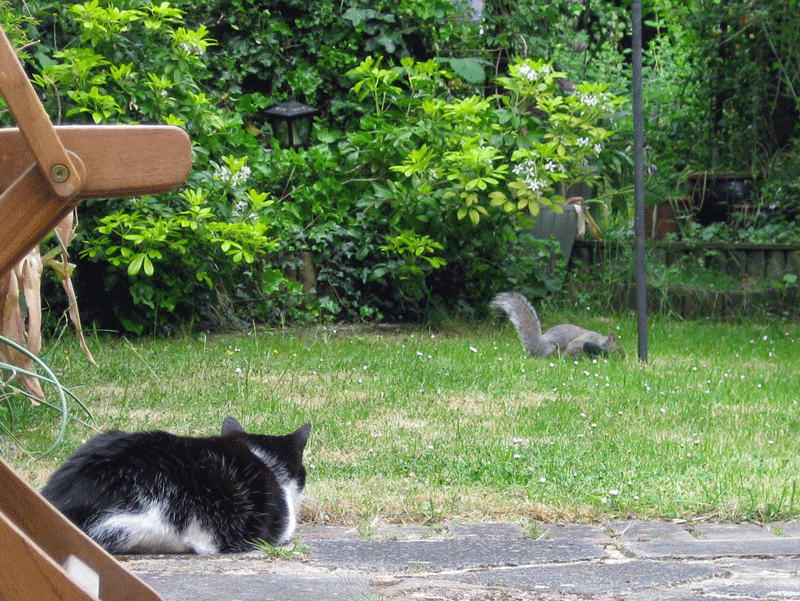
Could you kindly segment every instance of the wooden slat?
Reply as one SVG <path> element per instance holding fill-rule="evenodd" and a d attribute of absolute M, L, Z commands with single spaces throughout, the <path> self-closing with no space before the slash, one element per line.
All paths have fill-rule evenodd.
<path fill-rule="evenodd" d="M 39 548 L 5 516 L 0 511 L 0 567 L 0 599 L 9 601 L 26 600 L 91 601 L 95 599 L 74 585 L 60 566 L 41 552 Z"/>
<path fill-rule="evenodd" d="M 161 601 L 159 596 L 141 580 L 129 573 L 110 555 L 74 526 L 48 502 L 19 478 L 4 461 L 0 458 L 0 512 L 5 518 L 5 532 L 0 533 L 0 589 L 0 599 L 27 599 L 38 601 L 92 599 L 88 596 L 66 596 L 59 583 L 63 584 L 48 566 L 46 577 L 38 571 L 51 561 L 60 566 L 69 555 L 75 555 L 100 576 L 100 598 L 104 601 Z M 24 585 L 16 582 L 16 577 L 28 581 L 24 586 L 35 586 L 44 593 L 52 589 L 51 596 L 27 595 L 16 596 L 7 594 Z M 22 553 L 16 569 L 20 570 L 13 578 L 6 569 L 5 549 L 13 547 L 8 553 Z M 8 522 L 13 523 L 13 528 L 9 529 Z M 7 539 L 6 533 L 15 535 Z M 39 582 L 41 575 L 45 581 Z M 43 553 L 36 552 L 38 547 Z"/>
<path fill-rule="evenodd" d="M 27 150 L 32 154 L 48 184 L 52 194 L 59 198 L 66 200 L 78 193 L 82 187 L 84 173 L 66 151 L 54 130 L 53 126 L 13 49 L 4 31 L 0 27 L 0 90 L 16 123 L 22 132 Z M 60 171 L 61 177 L 50 177 L 56 168 Z"/>
<path fill-rule="evenodd" d="M 48 234 L 57 223 L 83 199 L 162 193 L 173 189 L 188 178 L 191 167 L 191 145 L 188 135 L 181 129 L 169 126 L 66 126 L 54 128 L 67 148 L 73 164 L 85 172 L 83 189 L 67 201 L 55 195 L 49 182 L 42 175 L 19 130 L 15 128 L 0 130 L 0 192 L 0 225 L 2 240 L 0 247 L 0 277 L 10 269 Z"/>
<path fill-rule="evenodd" d="M 66 202 L 55 195 L 49 184 L 42 176 L 35 163 L 8 189 L 0 197 L 0 227 L 2 231 L 2 244 L 0 244 L 0 277 L 15 265 L 52 230 L 55 225 L 73 208 L 78 201 Z"/>
<path fill-rule="evenodd" d="M 104 125 L 100 126 L 58 126 L 54 128 L 64 146 L 82 160 L 86 169 L 86 178 L 78 198 L 108 198 L 161 193 L 172 190 L 186 180 L 190 172 L 192 162 L 190 138 L 181 128 L 167 126 L 122 125 Z M 0 191 L 7 189 L 35 160 L 25 144 L 18 128 L 0 129 Z"/>

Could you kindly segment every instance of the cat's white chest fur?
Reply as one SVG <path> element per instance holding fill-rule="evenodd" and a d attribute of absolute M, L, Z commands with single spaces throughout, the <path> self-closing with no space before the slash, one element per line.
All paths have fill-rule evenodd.
<path fill-rule="evenodd" d="M 287 520 L 285 528 L 278 541 L 278 544 L 285 544 L 289 542 L 293 536 L 297 523 L 297 508 L 301 492 L 296 483 L 292 482 L 281 486 L 284 492 L 287 508 Z"/>
<path fill-rule="evenodd" d="M 124 532 L 123 540 L 124 552 L 165 553 L 217 553 L 218 549 L 212 533 L 202 527 L 196 519 L 192 519 L 185 529 L 178 531 L 165 520 L 162 507 L 159 503 L 152 502 L 146 511 L 138 513 L 120 513 L 111 515 L 100 521 L 90 529 L 89 535 L 94 537 L 101 536 L 103 532 Z"/>

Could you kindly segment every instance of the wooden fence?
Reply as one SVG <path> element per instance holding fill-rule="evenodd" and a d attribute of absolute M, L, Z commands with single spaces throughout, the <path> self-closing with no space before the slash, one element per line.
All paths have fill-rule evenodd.
<path fill-rule="evenodd" d="M 781 281 L 785 275 L 790 274 L 800 278 L 800 244 L 733 244 L 709 242 L 665 242 L 648 240 L 646 246 L 648 255 L 659 260 L 668 266 L 679 263 L 687 258 L 702 259 L 705 265 L 728 275 L 737 280 L 747 279 L 752 282 L 773 281 Z M 632 245 L 627 243 L 587 240 L 580 240 L 575 242 L 573 249 L 573 261 L 577 261 L 586 266 L 602 268 L 601 262 L 607 258 L 616 256 Z"/>
<path fill-rule="evenodd" d="M 800 244 L 745 244 L 666 242 L 647 240 L 648 260 L 656 260 L 667 266 L 688 262 L 728 276 L 738 283 L 730 289 L 717 289 L 666 282 L 648 283 L 648 303 L 651 311 L 677 314 L 689 319 L 704 317 L 733 318 L 770 314 L 800 318 Z M 632 251 L 632 243 L 581 240 L 575 242 L 570 263 L 572 269 L 583 269 L 589 273 L 601 273 L 605 262 Z M 635 274 L 631 273 L 630 281 L 612 283 L 609 302 L 614 309 L 623 310 L 635 308 Z"/>

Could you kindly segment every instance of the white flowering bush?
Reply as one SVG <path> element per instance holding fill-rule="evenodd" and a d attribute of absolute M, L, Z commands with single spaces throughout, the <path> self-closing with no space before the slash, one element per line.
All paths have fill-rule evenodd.
<path fill-rule="evenodd" d="M 510 66 L 508 76 L 496 78 L 505 91 L 489 98 L 475 96 L 451 100 L 424 98 L 418 93 L 419 108 L 413 107 L 406 110 L 427 122 L 426 132 L 438 127 L 441 148 L 427 142 L 409 152 L 402 163 L 390 168 L 412 178 L 413 195 L 432 195 L 446 202 L 445 207 L 453 207 L 459 220 L 467 218 L 475 225 L 489 215 L 492 207 L 498 207 L 507 213 L 524 211 L 532 216 L 537 216 L 542 205 L 559 212 L 569 185 L 582 181 L 592 183 L 597 176 L 596 164 L 613 133 L 613 116 L 626 101 L 607 92 L 607 84 L 569 83 L 566 73 L 556 71 L 551 64 L 541 60 L 518 59 Z M 427 73 L 433 77 L 442 75 L 409 60 L 402 64 L 413 88 L 424 90 L 418 81 Z M 363 99 L 368 93 L 366 61 L 357 72 Z M 384 93 L 381 97 L 381 112 L 386 111 L 392 95 Z"/>
<path fill-rule="evenodd" d="M 509 193 L 497 192 L 492 197 L 491 205 L 500 206 L 507 211 L 526 209 L 535 217 L 542 205 L 558 210 L 569 185 L 581 181 L 592 183 L 597 176 L 596 165 L 607 141 L 613 136 L 613 117 L 625 100 L 606 92 L 607 85 L 588 83 L 574 84 L 567 80 L 567 73 L 555 71 L 550 64 L 540 60 L 519 59 L 509 67 L 509 75 L 498 79 L 508 93 L 499 96 L 508 112 L 505 116 L 517 135 L 517 147 L 511 155 L 512 173 L 517 178 L 508 183 Z"/>
<path fill-rule="evenodd" d="M 172 311 L 189 296 L 212 292 L 221 282 L 219 265 L 252 265 L 261 255 L 275 250 L 278 244 L 267 209 L 275 203 L 267 194 L 248 187 L 247 182 L 251 172 L 246 159 L 227 156 L 216 167 L 207 186 L 183 189 L 179 194 L 182 206 L 157 214 L 152 206 L 159 201 L 155 196 L 128 200 L 129 207 L 99 218 L 96 227 L 86 235 L 82 256 L 105 261 L 124 270 L 128 277 L 128 290 L 138 305 L 149 311 Z M 129 330 L 140 334 L 145 324 L 126 316 L 123 325 Z M 274 272 L 272 278 L 280 277 L 279 272 Z"/>
<path fill-rule="evenodd" d="M 358 205 L 387 243 L 380 248 L 391 257 L 367 274 L 367 281 L 388 281 L 399 291 L 394 297 L 424 299 L 427 293 L 445 296 L 468 286 L 479 297 L 494 292 L 502 273 L 509 279 L 508 285 L 538 285 L 545 278 L 533 268 L 518 268 L 531 254 L 529 247 L 524 253 L 509 250 L 521 237 L 520 216 L 536 218 L 542 205 L 560 213 L 570 183 L 595 179 L 597 161 L 614 139 L 614 114 L 624 101 L 608 93 L 605 86 L 588 83 L 572 84 L 546 61 L 518 60 L 511 64 L 507 75 L 496 79 L 496 95 L 478 94 L 437 61 L 417 62 L 408 57 L 395 67 L 386 67 L 370 57 L 348 73 L 354 82 L 353 91 L 361 102 L 375 107 L 359 121 L 359 130 L 348 134 L 348 141 L 340 147 L 343 169 L 361 174 L 361 180 L 370 183 Z M 390 243 L 394 240 L 409 241 L 405 246 Z"/>
<path fill-rule="evenodd" d="M 185 28 L 186 13 L 168 3 L 140 2 L 135 8 L 88 1 L 62 5 L 61 35 L 72 41 L 52 53 L 52 59 L 33 77 L 51 114 L 63 114 L 72 123 L 164 123 L 184 128 L 193 141 L 193 169 L 185 185 L 172 192 L 156 196 L 83 203 L 79 210 L 83 227 L 77 244 L 80 260 L 78 275 L 89 262 L 101 265 L 107 296 L 117 299 L 116 319 L 124 330 L 136 333 L 199 312 L 198 307 L 216 307 L 238 296 L 248 298 L 271 294 L 282 274 L 269 263 L 280 238 L 275 222 L 275 204 L 264 183 L 264 153 L 257 140 L 244 129 L 241 115 L 212 97 L 206 51 L 215 44 L 205 26 Z"/>

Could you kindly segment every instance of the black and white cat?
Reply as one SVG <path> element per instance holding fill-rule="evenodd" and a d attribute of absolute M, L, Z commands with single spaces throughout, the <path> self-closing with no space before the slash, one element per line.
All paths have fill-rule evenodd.
<path fill-rule="evenodd" d="M 297 522 L 297 504 L 305 483 L 306 472 L 301 460 L 312 425 L 307 423 L 291 434 L 276 436 L 247 434 L 235 418 L 226 417 L 219 436 L 202 438 L 179 436 L 160 431 L 133 433 L 110 431 L 94 437 L 72 454 L 52 476 L 40 493 L 77 526 L 111 553 L 228 553 L 252 550 L 254 541 L 262 539 L 274 545 L 284 544 L 292 538 Z"/>

